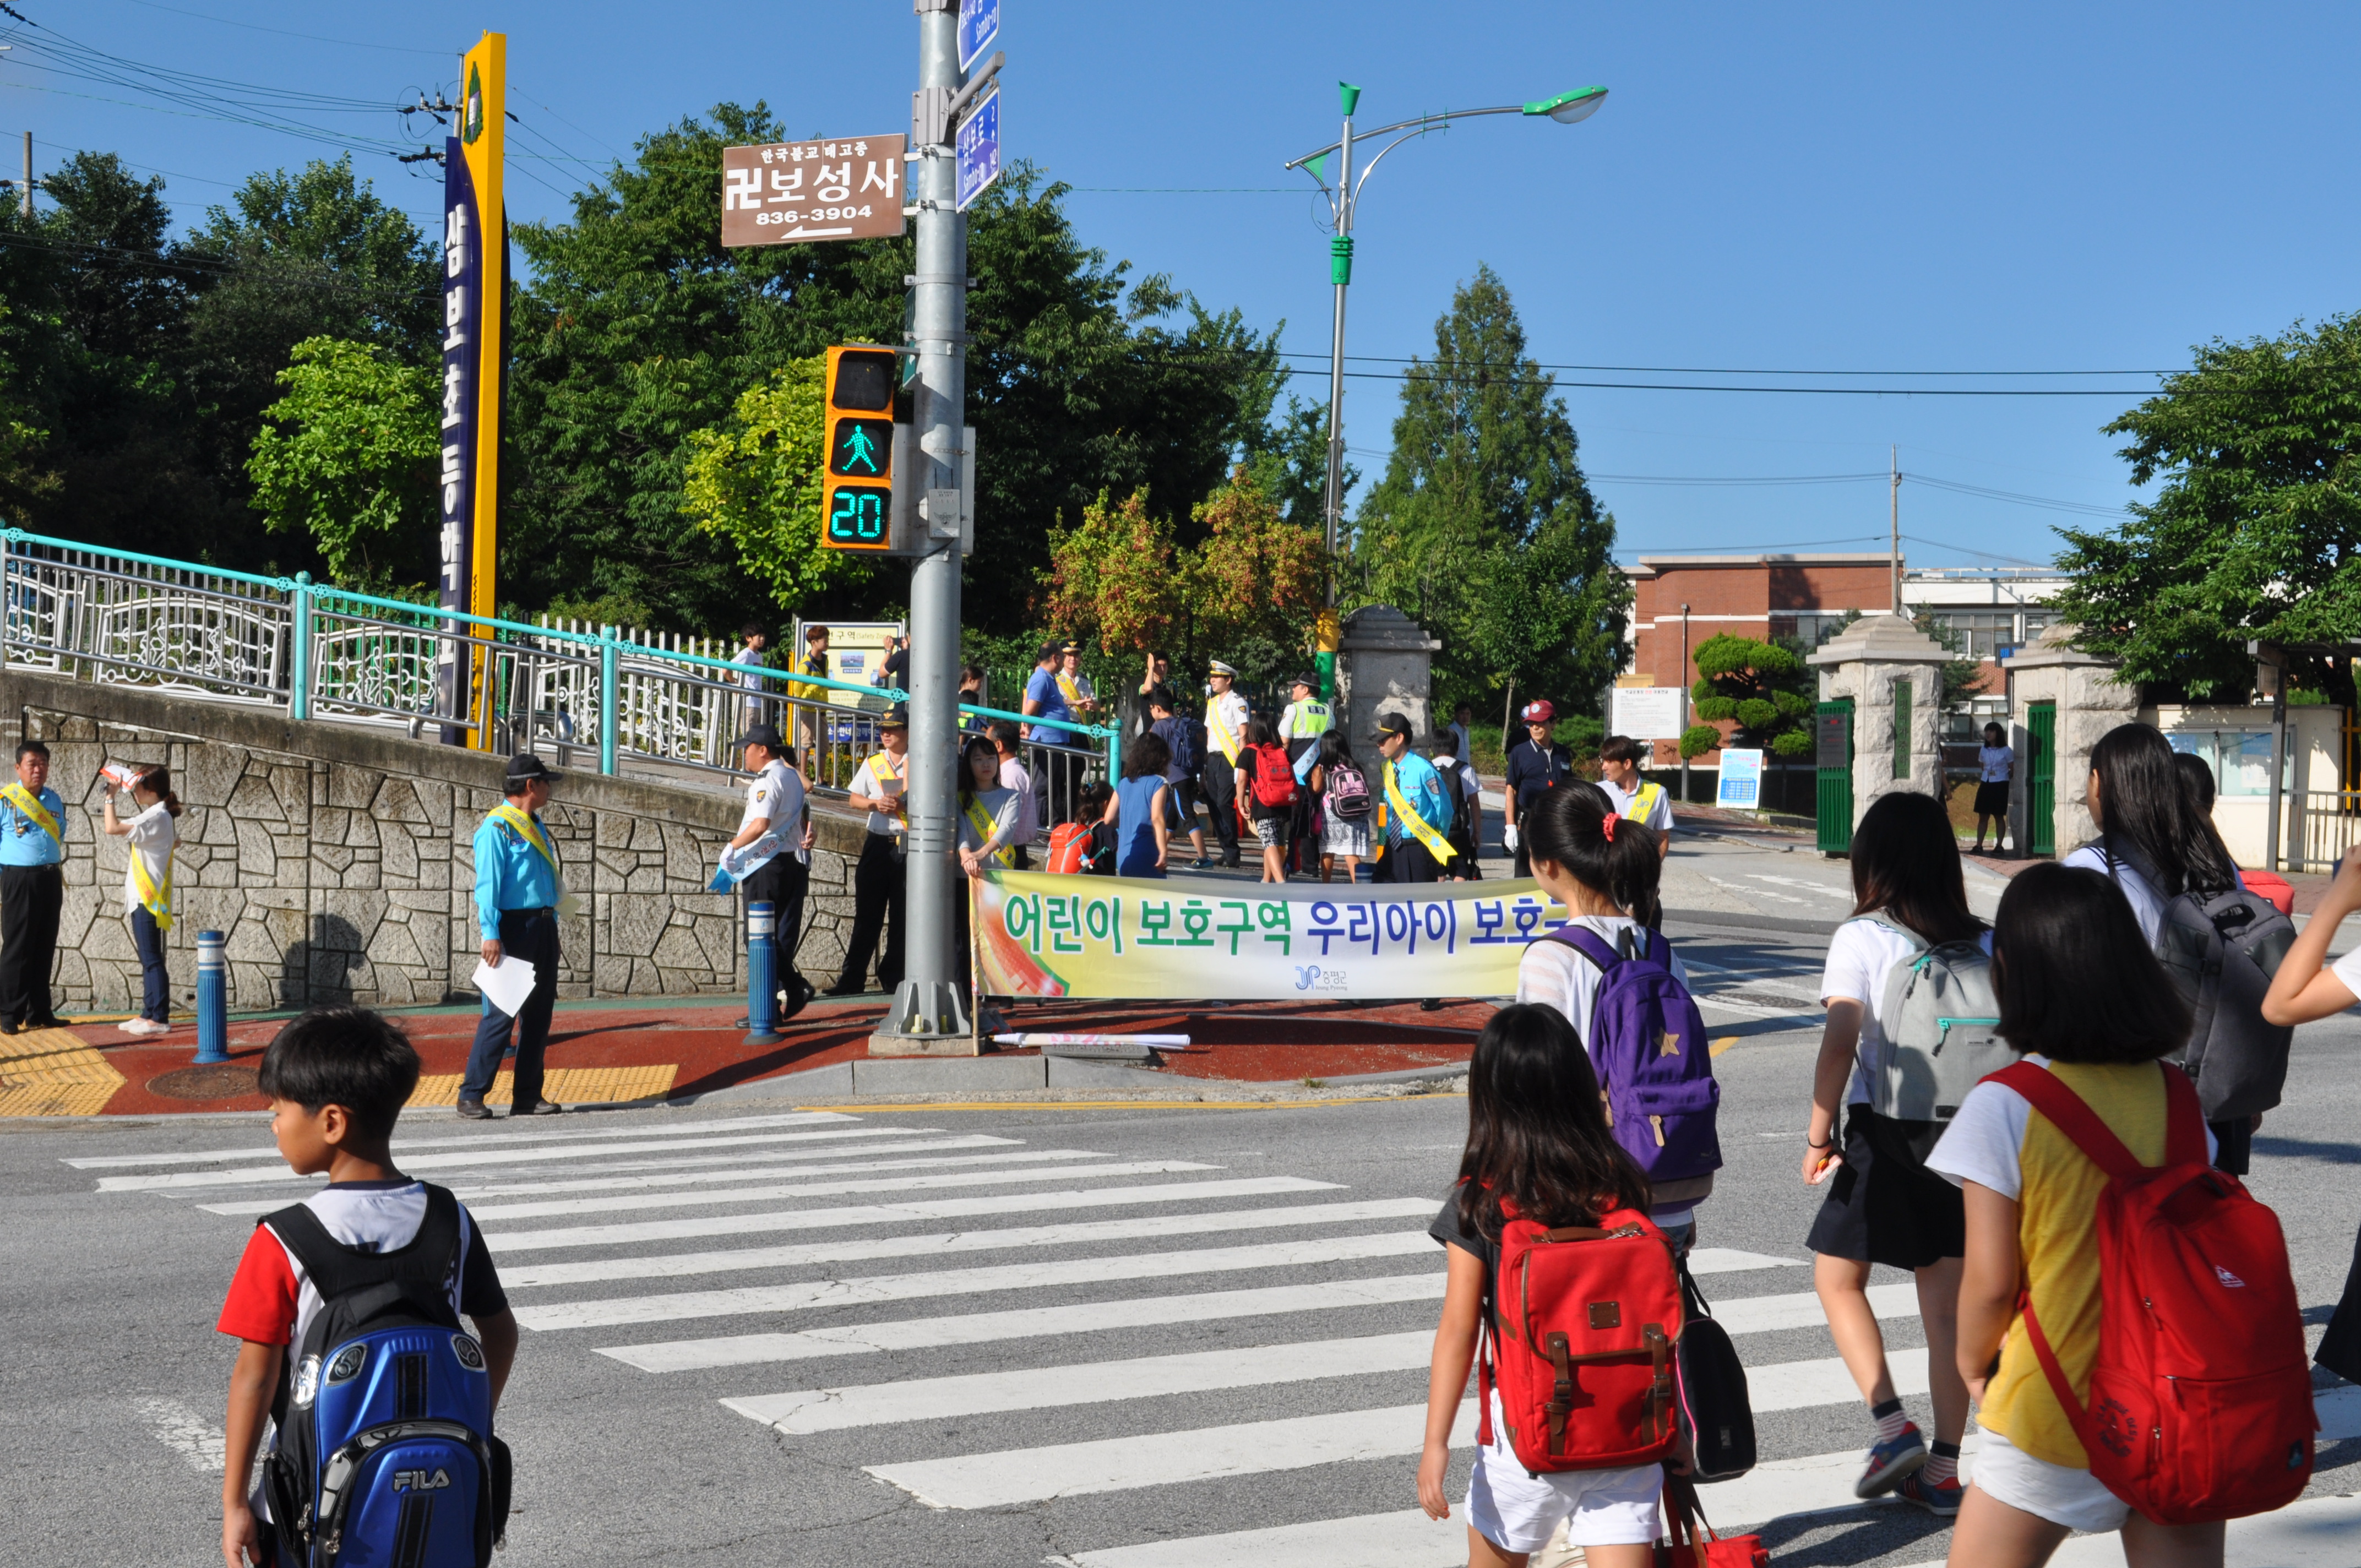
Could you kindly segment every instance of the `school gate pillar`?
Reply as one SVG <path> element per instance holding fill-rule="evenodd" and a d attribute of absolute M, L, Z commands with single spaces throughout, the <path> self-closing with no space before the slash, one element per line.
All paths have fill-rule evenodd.
<path fill-rule="evenodd" d="M 1942 798 L 1944 793 L 1939 739 L 1942 666 L 1954 655 L 1899 618 L 1883 613 L 1861 618 L 1806 659 L 1817 671 L 1820 703 L 1851 702 L 1851 824 L 1857 826 L 1873 800 L 1897 791 L 1916 791 Z"/>
<path fill-rule="evenodd" d="M 1410 618 L 1389 605 L 1371 605 L 1345 618 L 1338 657 L 1336 722 L 1345 728 L 1348 742 L 1367 766 L 1375 751 L 1371 738 L 1379 714 L 1399 712 L 1408 718 L 1415 741 L 1422 750 L 1434 733 L 1432 710 L 1432 659 L 1443 645 Z"/>
<path fill-rule="evenodd" d="M 2070 645 L 2078 629 L 2062 623 L 2049 625 L 2037 643 L 2002 661 L 2010 693 L 2013 740 L 2018 751 L 2012 785 L 2012 818 L 2023 804 L 2023 853 L 2059 855 L 2096 837 L 2098 830 L 2084 804 L 2092 748 L 2104 733 L 2137 717 L 2138 695 L 2136 685 L 2120 680 L 2118 666 Z"/>

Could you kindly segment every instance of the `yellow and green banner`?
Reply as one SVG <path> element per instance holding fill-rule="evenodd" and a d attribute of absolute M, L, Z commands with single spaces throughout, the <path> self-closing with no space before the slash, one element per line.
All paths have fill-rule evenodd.
<path fill-rule="evenodd" d="M 1531 881 L 1420 884 L 1229 883 L 988 871 L 972 887 L 980 992 L 1005 996 L 1258 1000 L 1306 997 L 1381 1000 L 1433 996 L 1510 996 L 1516 992 L 1518 965 L 1526 945 L 1565 923 L 1568 913 Z"/>

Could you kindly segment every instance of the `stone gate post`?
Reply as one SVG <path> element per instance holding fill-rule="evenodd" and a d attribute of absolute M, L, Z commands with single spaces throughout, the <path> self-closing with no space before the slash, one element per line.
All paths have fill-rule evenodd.
<path fill-rule="evenodd" d="M 1853 822 L 1856 827 L 1872 803 L 1882 795 L 1913 790 L 1942 798 L 1945 793 L 1939 745 L 1942 665 L 1955 656 L 1898 617 L 1880 613 L 1861 618 L 1806 658 L 1817 671 L 1820 701 L 1850 697 L 1853 703 Z"/>

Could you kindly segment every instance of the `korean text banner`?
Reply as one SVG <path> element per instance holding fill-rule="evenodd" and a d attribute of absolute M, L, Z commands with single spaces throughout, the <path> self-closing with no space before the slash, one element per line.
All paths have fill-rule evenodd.
<path fill-rule="evenodd" d="M 1248 884 L 993 872 L 972 884 L 979 988 L 983 994 L 1041 997 L 1281 999 L 1309 995 L 1368 999 L 1513 995 L 1524 946 L 1565 922 L 1567 912 L 1530 881 L 1419 884 Z"/>

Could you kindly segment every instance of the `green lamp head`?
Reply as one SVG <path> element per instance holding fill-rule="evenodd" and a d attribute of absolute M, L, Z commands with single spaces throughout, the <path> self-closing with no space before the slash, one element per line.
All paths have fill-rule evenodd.
<path fill-rule="evenodd" d="M 1595 85 L 1522 105 L 1522 112 L 1527 116 L 1545 115 L 1561 124 L 1576 124 L 1590 116 L 1603 103 L 1609 92 L 1604 86 Z"/>
<path fill-rule="evenodd" d="M 1348 118 L 1354 115 L 1361 90 L 1356 86 L 1340 82 L 1339 86 L 1343 115 Z"/>

